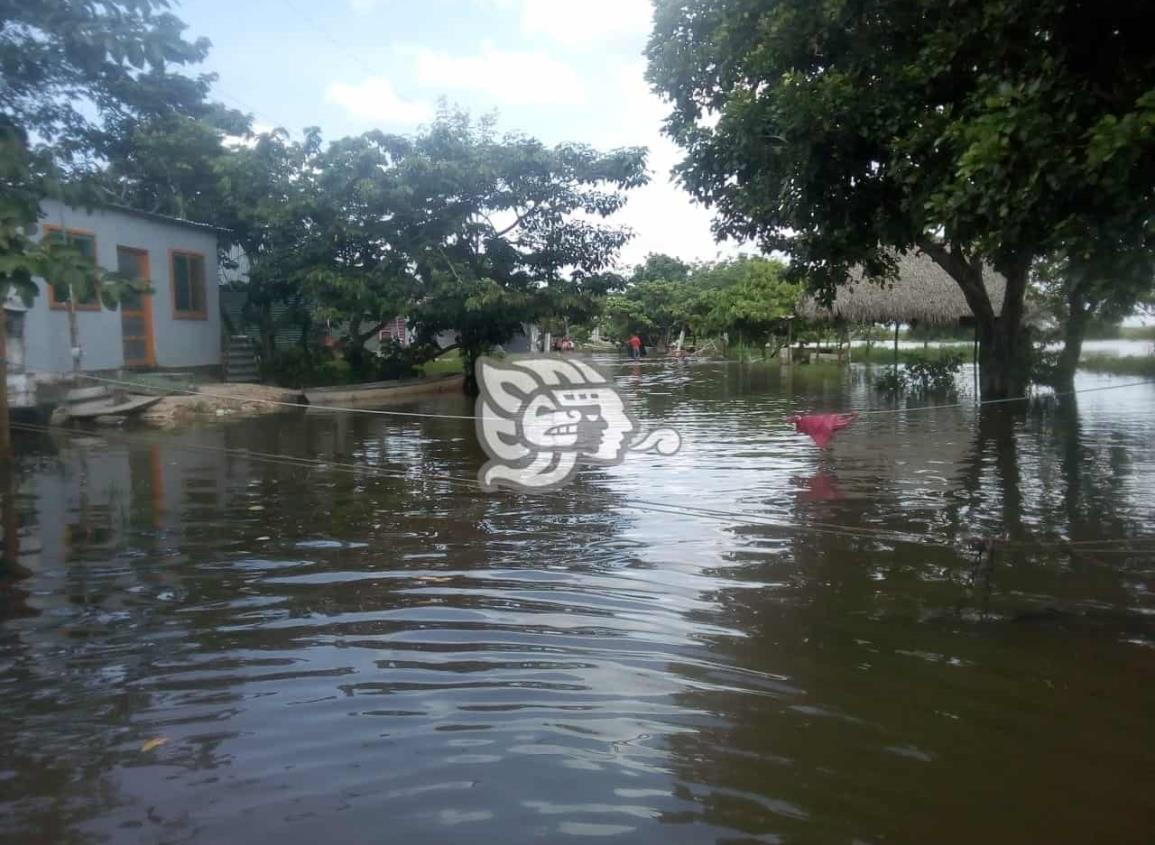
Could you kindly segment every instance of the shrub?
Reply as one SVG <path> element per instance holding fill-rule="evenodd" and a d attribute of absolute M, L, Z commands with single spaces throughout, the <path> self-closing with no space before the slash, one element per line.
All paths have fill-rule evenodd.
<path fill-rule="evenodd" d="M 933 358 L 919 356 L 911 360 L 907 365 L 906 376 L 912 391 L 919 393 L 945 393 L 953 391 L 956 385 L 956 376 L 961 369 L 964 360 L 957 354 L 948 354 Z"/>
<path fill-rule="evenodd" d="M 896 394 L 902 394 L 906 392 L 908 384 L 905 373 L 889 367 L 884 373 L 877 377 L 874 383 L 875 389 L 881 392 Z"/>
<path fill-rule="evenodd" d="M 931 357 L 921 356 L 911 356 L 908 360 L 905 370 L 888 369 L 875 380 L 875 389 L 881 392 L 896 394 L 940 394 L 952 392 L 956 386 L 956 376 L 963 364 L 963 356 L 953 353 Z"/>

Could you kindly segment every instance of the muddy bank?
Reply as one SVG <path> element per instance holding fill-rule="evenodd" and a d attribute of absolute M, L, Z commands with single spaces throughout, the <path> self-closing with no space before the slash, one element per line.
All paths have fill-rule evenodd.
<path fill-rule="evenodd" d="M 302 392 L 279 387 L 255 384 L 212 383 L 197 386 L 197 393 L 166 396 L 136 418 L 144 424 L 161 428 L 169 428 L 190 423 L 234 417 L 247 417 L 294 410 L 286 405 L 301 404 Z"/>
<path fill-rule="evenodd" d="M 422 395 L 462 390 L 463 377 L 458 374 L 434 378 L 310 389 L 306 391 L 256 384 L 217 383 L 197 385 L 196 393 L 166 396 L 135 418 L 143 424 L 161 428 L 170 428 L 186 424 L 214 420 L 249 417 L 281 412 L 293 412 L 298 407 L 370 407 Z"/>

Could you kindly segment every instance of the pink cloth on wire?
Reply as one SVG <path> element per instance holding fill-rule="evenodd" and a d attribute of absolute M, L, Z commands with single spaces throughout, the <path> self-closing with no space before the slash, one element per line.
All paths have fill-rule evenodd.
<path fill-rule="evenodd" d="M 858 413 L 846 414 L 830 413 L 832 414 L 818 414 L 796 415 L 787 418 L 787 422 L 794 424 L 796 432 L 805 434 L 811 437 L 819 448 L 826 448 L 834 434 L 838 431 L 847 427 L 857 418 Z"/>

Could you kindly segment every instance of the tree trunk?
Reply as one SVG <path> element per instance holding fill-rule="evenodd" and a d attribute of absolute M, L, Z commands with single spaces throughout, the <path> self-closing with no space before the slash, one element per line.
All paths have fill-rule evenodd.
<path fill-rule="evenodd" d="M 7 355 L 7 312 L 0 302 L 0 372 L 4 380 L 0 384 L 0 471 L 7 471 L 3 465 L 10 456 L 10 418 L 7 381 L 8 368 Z"/>
<path fill-rule="evenodd" d="M 70 352 L 72 364 L 73 387 L 78 386 L 82 351 L 80 345 L 78 324 L 75 308 L 75 292 L 69 285 L 69 297 L 67 307 L 68 320 L 70 337 Z"/>
<path fill-rule="evenodd" d="M 1053 377 L 1053 386 L 1060 390 L 1072 390 L 1074 385 L 1074 377 L 1080 359 L 1085 333 L 1091 314 L 1080 292 L 1076 289 L 1071 292 L 1067 301 L 1068 311 L 1064 329 L 1064 345 L 1057 362 Z"/>
<path fill-rule="evenodd" d="M 975 318 L 979 337 L 980 392 L 983 400 L 1005 399 L 1025 395 L 1028 378 L 1027 356 L 1028 344 L 1023 325 L 1024 304 L 1030 260 L 1022 257 L 1003 262 L 998 268 L 1006 278 L 1006 289 L 1001 313 L 995 313 L 984 282 L 982 261 L 977 257 L 969 258 L 934 241 L 922 239 L 918 246 L 948 273 L 960 287 Z"/>
<path fill-rule="evenodd" d="M 983 401 L 1017 397 L 1025 394 L 1027 380 L 1025 343 L 1021 325 L 1001 315 L 986 321 L 979 320 L 979 362 L 980 394 Z"/>

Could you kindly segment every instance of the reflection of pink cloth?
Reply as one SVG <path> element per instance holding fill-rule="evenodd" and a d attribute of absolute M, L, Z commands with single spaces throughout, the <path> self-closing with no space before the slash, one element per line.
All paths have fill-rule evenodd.
<path fill-rule="evenodd" d="M 803 484 L 805 488 L 801 495 L 804 500 L 814 502 L 834 501 L 843 499 L 845 496 L 837 481 L 836 477 L 827 473 L 821 472 L 808 479 L 797 479 Z"/>
<path fill-rule="evenodd" d="M 787 418 L 787 422 L 795 424 L 796 432 L 809 435 L 820 448 L 826 448 L 834 433 L 848 426 L 857 418 L 858 413 L 851 414 L 821 414 L 795 415 Z"/>

